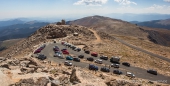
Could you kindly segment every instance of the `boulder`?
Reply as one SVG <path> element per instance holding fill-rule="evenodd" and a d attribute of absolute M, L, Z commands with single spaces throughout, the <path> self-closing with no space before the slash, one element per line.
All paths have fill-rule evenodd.
<path fill-rule="evenodd" d="M 2 64 L 0 67 L 1 67 L 5 68 L 10 69 L 8 64 Z"/>
<path fill-rule="evenodd" d="M 76 70 L 75 67 L 72 71 L 71 75 L 70 76 L 70 82 L 73 82 L 71 83 L 76 82 L 82 83 L 81 82 L 76 75 Z"/>

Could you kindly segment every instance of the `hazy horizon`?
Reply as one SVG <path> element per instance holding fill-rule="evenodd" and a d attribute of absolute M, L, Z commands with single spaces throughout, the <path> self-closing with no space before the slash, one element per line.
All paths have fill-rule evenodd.
<path fill-rule="evenodd" d="M 82 17 L 96 15 L 105 15 L 113 13 L 129 13 L 140 14 L 151 13 L 166 14 L 170 14 L 170 0 L 49 0 L 51 1 L 47 0 L 1 0 L 0 3 L 1 3 L 0 8 L 0 19 L 20 18 L 24 17 L 25 18 L 35 17 L 44 18 L 53 18 L 53 17 L 57 18 L 61 17 L 62 18 L 69 18 Z"/>

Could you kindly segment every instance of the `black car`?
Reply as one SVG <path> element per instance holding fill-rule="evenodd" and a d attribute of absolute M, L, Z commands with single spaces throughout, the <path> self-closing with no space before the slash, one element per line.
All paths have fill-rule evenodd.
<path fill-rule="evenodd" d="M 84 58 L 84 55 L 79 55 L 78 57 L 80 58 Z"/>
<path fill-rule="evenodd" d="M 87 54 L 90 54 L 90 51 L 87 50 L 83 51 Z"/>
<path fill-rule="evenodd" d="M 123 62 L 122 65 L 124 65 L 128 67 L 130 67 L 130 63 L 126 62 Z"/>
<path fill-rule="evenodd" d="M 110 72 L 110 69 L 105 67 L 102 67 L 100 70 L 104 72 Z"/>
<path fill-rule="evenodd" d="M 157 71 L 152 69 L 148 70 L 147 71 L 147 72 L 152 74 L 157 75 Z"/>
<path fill-rule="evenodd" d="M 120 70 L 113 70 L 114 75 L 115 74 L 120 74 L 118 75 L 123 74 Z"/>
<path fill-rule="evenodd" d="M 73 58 L 73 61 L 80 62 L 80 59 L 78 58 Z"/>
<path fill-rule="evenodd" d="M 88 61 L 93 61 L 95 60 L 91 57 L 87 58 Z"/>
<path fill-rule="evenodd" d="M 106 56 L 100 56 L 100 59 L 107 60 L 108 60 L 108 57 Z"/>
<path fill-rule="evenodd" d="M 72 51 L 73 50 L 77 48 L 74 46 L 71 47 Z"/>
<path fill-rule="evenodd" d="M 45 60 L 47 57 L 45 55 L 41 54 L 39 54 L 37 58 L 41 60 Z"/>
<path fill-rule="evenodd" d="M 81 51 L 81 48 L 75 48 L 74 51 L 79 51 L 77 52 Z"/>

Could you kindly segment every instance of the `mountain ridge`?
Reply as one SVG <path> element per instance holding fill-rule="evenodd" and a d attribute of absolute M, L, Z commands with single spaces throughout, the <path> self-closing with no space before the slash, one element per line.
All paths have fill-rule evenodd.
<path fill-rule="evenodd" d="M 132 23 L 128 22 L 122 20 L 109 18 L 110 17 L 98 16 L 89 16 L 91 17 L 86 17 L 72 21 L 68 22 L 68 24 L 73 25 L 81 25 L 87 27 L 93 28 L 97 30 L 98 30 L 111 34 L 115 34 L 127 36 L 132 36 L 144 39 L 148 39 L 153 42 L 158 44 L 166 46 L 170 46 L 169 42 L 170 44 L 169 38 L 170 34 L 166 32 L 170 32 L 170 31 L 160 30 L 162 29 L 155 30 L 154 28 L 146 29 L 148 27 L 142 27 L 135 24 L 130 24 Z M 156 36 L 152 34 L 157 34 Z M 157 39 L 160 38 L 164 40 Z"/>

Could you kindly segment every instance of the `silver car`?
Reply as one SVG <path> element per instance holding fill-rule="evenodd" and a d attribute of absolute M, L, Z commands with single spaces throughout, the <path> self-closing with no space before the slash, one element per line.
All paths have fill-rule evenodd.
<path fill-rule="evenodd" d="M 126 76 L 134 78 L 135 76 L 133 73 L 129 72 L 128 73 L 127 71 Z"/>
<path fill-rule="evenodd" d="M 119 64 L 111 64 L 111 67 L 118 68 L 119 68 Z"/>
<path fill-rule="evenodd" d="M 65 60 L 64 65 L 71 66 L 72 66 L 72 63 L 68 61 L 66 61 Z"/>
<path fill-rule="evenodd" d="M 54 57 L 58 57 L 62 59 L 64 59 L 64 58 L 61 52 L 56 52 L 54 55 Z"/>
<path fill-rule="evenodd" d="M 96 61 L 95 59 L 95 63 L 102 64 L 102 60 L 101 59 L 97 59 Z"/>

